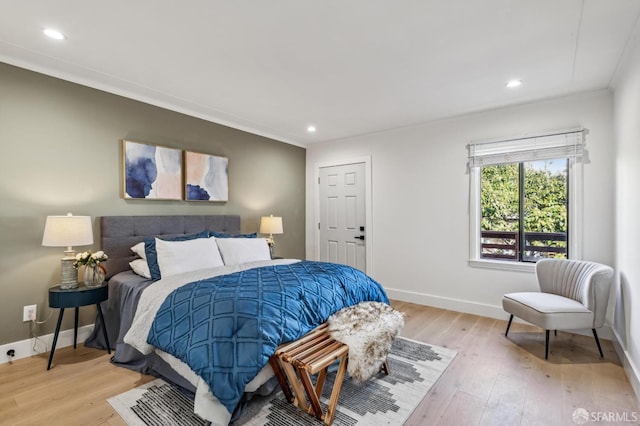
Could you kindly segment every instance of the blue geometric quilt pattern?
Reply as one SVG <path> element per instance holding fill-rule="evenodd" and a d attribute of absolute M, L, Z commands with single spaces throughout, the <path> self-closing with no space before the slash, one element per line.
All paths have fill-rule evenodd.
<path fill-rule="evenodd" d="M 268 362 L 269 358 L 280 344 L 297 339 L 327 320 L 329 316 L 341 309 L 365 301 L 389 302 L 382 286 L 360 271 L 347 266 L 321 262 L 302 261 L 294 264 L 262 267 L 194 282 L 178 288 L 169 295 L 158 311 L 149 333 L 148 343 L 182 360 L 208 384 L 212 392 L 229 412 L 233 412 L 243 393 L 245 387 Z"/>

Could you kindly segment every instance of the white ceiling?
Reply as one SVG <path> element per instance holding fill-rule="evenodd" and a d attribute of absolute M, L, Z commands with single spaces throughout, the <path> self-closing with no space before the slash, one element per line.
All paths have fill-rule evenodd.
<path fill-rule="evenodd" d="M 0 0 L 0 61 L 16 65 L 290 143 L 303 145 L 420 123 L 450 116 L 609 86 L 640 14 L 640 0 L 270 0 L 266 1 L 172 0 Z M 63 42 L 47 39 L 40 31 L 45 27 L 55 27 L 68 36 Z M 514 90 L 505 89 L 504 83 L 511 78 L 523 79 L 524 85 Z M 305 131 L 311 123 L 319 129 L 314 135 Z"/>

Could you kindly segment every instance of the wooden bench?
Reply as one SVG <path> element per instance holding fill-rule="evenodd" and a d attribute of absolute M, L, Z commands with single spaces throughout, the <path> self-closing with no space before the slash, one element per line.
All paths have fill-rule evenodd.
<path fill-rule="evenodd" d="M 327 332 L 327 324 L 325 323 L 310 332 L 298 340 L 281 345 L 270 359 L 270 363 L 287 399 L 302 410 L 322 421 L 327 425 L 331 425 L 334 418 L 337 404 L 348 362 L 348 346 L 333 339 Z M 320 403 L 320 399 L 325 382 L 328 367 L 339 360 L 338 368 L 326 413 L 324 413 Z M 389 375 L 389 367 L 387 361 L 382 365 L 382 370 Z M 316 385 L 312 383 L 311 376 L 318 374 Z"/>

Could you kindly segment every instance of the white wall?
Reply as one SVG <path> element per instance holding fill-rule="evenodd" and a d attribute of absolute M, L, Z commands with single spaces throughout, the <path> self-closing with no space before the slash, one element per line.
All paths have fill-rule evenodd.
<path fill-rule="evenodd" d="M 614 147 L 612 131 L 612 93 L 604 90 L 580 95 L 474 114 L 422 125 L 310 146 L 307 150 L 306 254 L 308 259 L 315 259 L 315 223 L 314 218 L 317 183 L 313 178 L 316 163 L 371 155 L 373 180 L 373 230 L 368 236 L 373 245 L 373 265 L 369 273 L 386 288 L 392 298 L 501 318 L 507 318 L 501 307 L 502 294 L 512 291 L 538 289 L 533 273 L 502 271 L 468 267 L 469 227 L 468 209 L 469 177 L 465 172 L 467 152 L 466 146 L 470 141 L 584 126 L 590 131 L 586 139 L 591 163 L 584 166 L 584 221 L 583 258 L 612 265 L 614 242 Z"/>
<path fill-rule="evenodd" d="M 640 238 L 640 62 L 640 25 L 638 25 L 634 36 L 627 48 L 627 55 L 615 82 L 614 107 L 614 126 L 616 139 L 616 271 L 619 279 L 616 298 L 615 331 L 622 347 L 622 358 L 637 395 L 640 395 L 640 252 L 639 244 Z"/>

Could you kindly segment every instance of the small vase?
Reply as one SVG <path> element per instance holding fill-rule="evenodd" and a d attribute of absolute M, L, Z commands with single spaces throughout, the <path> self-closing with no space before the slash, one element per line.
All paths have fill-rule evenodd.
<path fill-rule="evenodd" d="M 87 265 L 84 271 L 84 283 L 86 287 L 97 287 L 101 286 L 105 278 L 105 273 L 103 269 L 100 265 L 95 265 L 91 266 Z"/>

